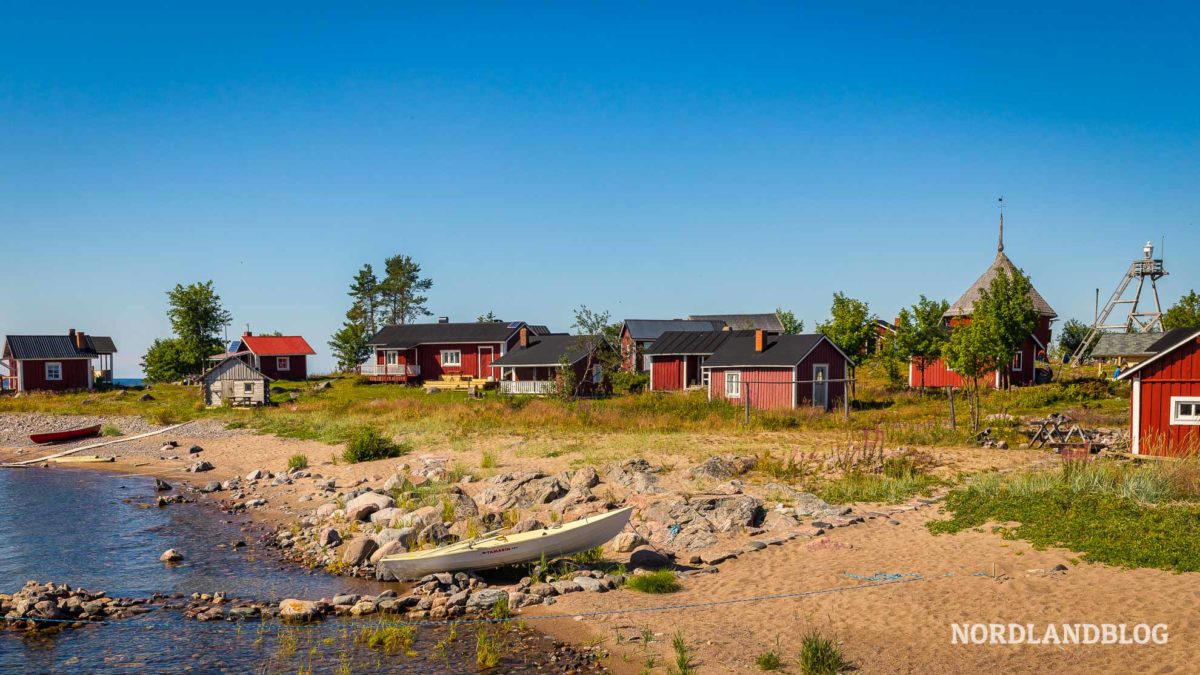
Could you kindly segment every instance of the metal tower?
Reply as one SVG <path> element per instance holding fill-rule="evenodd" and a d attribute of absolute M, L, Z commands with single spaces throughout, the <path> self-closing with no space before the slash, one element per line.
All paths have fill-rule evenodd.
<path fill-rule="evenodd" d="M 1154 245 L 1148 241 L 1143 249 L 1143 257 L 1132 262 L 1128 270 L 1103 308 L 1098 314 L 1090 331 L 1071 357 L 1073 363 L 1094 346 L 1103 332 L 1151 333 L 1162 330 L 1162 311 L 1156 284 L 1157 280 L 1167 275 L 1162 258 L 1154 258 Z M 1148 280 L 1153 301 L 1153 311 L 1140 311 L 1139 303 Z M 1128 306 L 1128 312 L 1123 315 L 1115 310 L 1122 305 Z M 1135 288 L 1131 297 L 1126 297 L 1131 286 Z"/>

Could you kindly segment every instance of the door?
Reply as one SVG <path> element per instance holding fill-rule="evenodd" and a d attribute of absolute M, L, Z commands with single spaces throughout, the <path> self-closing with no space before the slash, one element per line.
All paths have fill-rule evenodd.
<path fill-rule="evenodd" d="M 492 369 L 491 365 L 494 358 L 494 348 L 490 346 L 480 346 L 478 349 L 478 377 L 483 378 L 492 378 Z"/>
<path fill-rule="evenodd" d="M 813 390 L 812 402 L 813 406 L 828 409 L 828 374 L 829 368 L 828 364 L 813 364 L 812 384 Z"/>

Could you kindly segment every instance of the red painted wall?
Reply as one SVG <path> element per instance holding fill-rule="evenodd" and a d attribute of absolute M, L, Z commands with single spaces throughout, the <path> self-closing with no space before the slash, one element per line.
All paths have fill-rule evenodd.
<path fill-rule="evenodd" d="M 713 368 L 711 372 L 709 385 L 710 397 L 714 400 L 725 400 L 738 405 L 745 405 L 744 396 L 749 395 L 751 408 L 767 410 L 792 408 L 794 368 Z M 725 388 L 725 374 L 728 370 L 741 372 L 742 383 L 741 388 L 741 396 L 734 398 L 727 398 Z"/>
<path fill-rule="evenodd" d="M 845 359 L 838 350 L 826 341 L 822 341 L 817 346 L 799 365 L 799 372 L 796 380 L 804 381 L 813 379 L 813 364 L 829 364 L 827 380 L 834 380 L 846 379 L 847 374 L 847 365 Z M 845 382 L 831 382 L 825 386 L 828 388 L 827 409 L 831 409 L 836 403 L 842 401 L 845 395 L 846 387 Z M 810 405 L 812 399 L 813 383 L 797 384 L 799 405 Z"/>
<path fill-rule="evenodd" d="M 1183 455 L 1192 450 L 1200 450 L 1200 426 L 1170 424 L 1172 396 L 1200 396 L 1200 339 L 1147 366 L 1140 373 L 1140 409 L 1131 410 L 1131 414 L 1140 417 L 1139 454 Z"/>
<path fill-rule="evenodd" d="M 1017 386 L 1025 386 L 1035 383 L 1036 356 L 1042 351 L 1032 337 L 1025 341 L 1020 350 L 1023 356 L 1020 370 L 1012 369 L 1012 363 L 1007 364 L 1010 370 L 1010 384 Z M 959 374 L 948 369 L 944 361 L 940 359 L 928 364 L 925 370 L 925 386 L 931 388 L 953 387 L 960 388 L 967 384 Z M 921 386 L 921 374 L 915 359 L 911 365 L 909 383 L 910 387 L 917 388 Z M 995 386 L 996 382 L 995 370 L 981 377 L 981 386 Z"/>
<path fill-rule="evenodd" d="M 303 355 L 290 355 L 290 368 L 286 372 L 276 369 L 276 356 L 259 356 L 260 366 L 259 370 L 265 375 L 275 380 L 305 380 L 307 376 L 307 357 Z"/>
<path fill-rule="evenodd" d="M 46 360 L 26 360 L 20 361 L 20 371 L 21 385 L 25 391 L 34 391 L 45 390 L 54 391 L 88 389 L 88 374 L 91 367 L 91 361 L 87 359 L 73 359 L 63 360 L 51 359 L 50 362 L 58 362 L 62 364 L 62 380 L 50 381 L 45 379 L 45 366 Z"/>
<path fill-rule="evenodd" d="M 494 354 L 493 359 L 499 359 L 502 354 L 501 347 L 503 343 L 463 343 L 458 344 L 422 345 L 416 348 L 417 356 L 417 363 L 421 369 L 421 378 L 427 381 L 440 378 L 445 375 L 460 375 L 476 377 L 498 377 L 498 369 L 491 367 L 490 372 L 478 373 L 478 347 L 492 347 Z M 447 350 L 458 350 L 462 352 L 460 365 L 443 367 L 441 363 L 441 352 Z"/>
<path fill-rule="evenodd" d="M 670 391 L 681 390 L 685 387 L 683 382 L 684 368 L 684 356 L 654 356 L 651 365 L 652 369 L 651 386 L 652 391 Z"/>

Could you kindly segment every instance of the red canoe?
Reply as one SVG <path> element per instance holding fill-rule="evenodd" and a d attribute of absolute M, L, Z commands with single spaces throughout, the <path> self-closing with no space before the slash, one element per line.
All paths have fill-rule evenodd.
<path fill-rule="evenodd" d="M 99 434 L 101 430 L 101 425 L 95 425 L 90 427 L 56 432 L 43 433 L 30 435 L 30 440 L 40 444 L 70 440 L 92 436 Z"/>

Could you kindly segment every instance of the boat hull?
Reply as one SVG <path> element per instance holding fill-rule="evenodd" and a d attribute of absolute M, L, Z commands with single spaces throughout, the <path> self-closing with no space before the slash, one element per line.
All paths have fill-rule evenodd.
<path fill-rule="evenodd" d="M 77 429 L 54 432 L 50 432 L 30 435 L 29 437 L 32 442 L 40 444 L 65 441 L 92 436 L 99 434 L 101 430 L 101 425 L 95 425 L 93 426 Z"/>
<path fill-rule="evenodd" d="M 438 549 L 385 557 L 377 564 L 398 580 L 413 580 L 433 573 L 491 569 L 538 560 L 544 555 L 548 558 L 573 554 L 591 549 L 606 543 L 622 531 L 629 521 L 632 511 L 631 507 L 585 518 L 553 528 L 547 528 L 514 535 L 489 538 L 476 543 L 465 542 Z"/>

